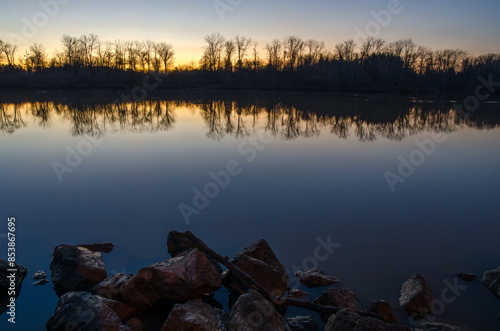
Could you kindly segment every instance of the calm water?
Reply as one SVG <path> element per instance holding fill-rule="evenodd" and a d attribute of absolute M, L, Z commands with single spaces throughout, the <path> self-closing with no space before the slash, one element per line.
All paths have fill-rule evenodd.
<path fill-rule="evenodd" d="M 41 330 L 58 302 L 50 284 L 39 287 L 33 286 L 31 277 L 39 268 L 48 272 L 53 248 L 60 243 L 77 244 L 109 241 L 115 243 L 115 250 L 104 257 L 109 274 L 117 272 L 135 273 L 139 268 L 168 258 L 166 236 L 170 230 L 192 231 L 223 255 L 232 256 L 241 249 L 265 237 L 287 269 L 316 266 L 342 280 L 342 285 L 355 291 L 363 309 L 374 299 L 387 299 L 403 323 L 408 324 L 408 316 L 397 306 L 401 285 L 412 273 L 421 272 L 433 286 L 435 298 L 439 299 L 447 281 L 454 282 L 456 272 L 472 272 L 479 275 L 500 265 L 500 228 L 498 202 L 500 194 L 500 105 L 494 101 L 482 104 L 472 117 L 464 120 L 453 111 L 451 102 L 395 96 L 252 93 L 233 95 L 179 92 L 138 103 L 121 104 L 113 103 L 118 94 L 99 96 L 86 92 L 64 95 L 53 92 L 2 96 L 0 106 L 0 167 L 1 173 L 0 200 L 1 233 L 5 233 L 9 215 L 17 218 L 17 261 L 30 269 L 17 304 L 17 330 Z M 499 330 L 500 303 L 477 279 L 442 309 L 436 321 L 453 323 L 477 330 Z M 314 259 L 314 253 L 321 240 L 339 243 L 326 258 Z M 5 259 L 7 248 L 5 237 L 0 236 L 1 257 Z M 0 319 L 0 329 L 12 329 L 5 314 Z M 322 289 L 309 291 L 311 301 Z M 215 173 L 224 181 L 218 184 L 213 178 Z M 222 175 L 229 168 L 234 175 Z M 387 181 L 387 175 L 391 178 L 393 191 Z"/>

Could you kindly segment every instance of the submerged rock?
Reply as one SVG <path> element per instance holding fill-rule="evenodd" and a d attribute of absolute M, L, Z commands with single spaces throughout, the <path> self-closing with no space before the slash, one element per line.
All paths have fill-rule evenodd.
<path fill-rule="evenodd" d="M 44 285 L 48 283 L 49 283 L 49 281 L 45 279 L 40 279 L 33 283 L 33 285 Z"/>
<path fill-rule="evenodd" d="M 371 331 L 375 330 L 380 331 L 410 331 L 413 329 L 403 326 L 386 323 L 382 321 L 372 317 L 363 317 L 353 312 L 346 309 L 344 309 L 333 315 L 330 317 L 325 327 L 324 331 L 348 331 L 352 330 L 359 331 Z"/>
<path fill-rule="evenodd" d="M 335 284 L 341 281 L 332 276 L 326 274 L 322 271 L 316 269 L 312 269 L 307 271 L 298 271 L 294 274 L 299 280 L 303 284 L 308 287 L 314 287 L 327 286 Z"/>
<path fill-rule="evenodd" d="M 493 294 L 499 298 L 500 298 L 500 267 L 497 269 L 485 272 L 482 278 L 481 283 L 489 289 Z"/>
<path fill-rule="evenodd" d="M 424 323 L 419 326 L 417 330 L 420 331 L 420 330 L 425 331 L 466 331 L 463 328 L 449 325 L 440 323 L 433 323 L 427 322 L 429 323 Z"/>
<path fill-rule="evenodd" d="M 317 298 L 312 303 L 328 306 L 333 306 L 345 308 L 355 311 L 358 310 L 358 305 L 355 293 L 351 289 L 343 288 L 331 287 L 325 291 Z M 320 314 L 322 320 L 326 322 L 329 319 L 330 315 L 324 314 Z"/>
<path fill-rule="evenodd" d="M 399 300 L 400 306 L 410 315 L 415 319 L 422 318 L 431 313 L 432 311 L 432 289 L 429 283 L 419 274 L 413 274 L 403 285 L 401 291 L 401 296 Z"/>
<path fill-rule="evenodd" d="M 286 321 L 292 331 L 317 331 L 319 328 L 319 326 L 312 316 L 296 316 L 298 317 L 288 318 L 287 317 Z"/>
<path fill-rule="evenodd" d="M 7 305 L 11 303 L 10 302 L 12 295 L 8 292 L 13 291 L 14 293 L 14 297 L 16 298 L 19 296 L 22 286 L 23 281 L 28 273 L 28 269 L 21 265 L 15 264 L 11 268 L 10 263 L 4 260 L 0 260 L 0 315 L 8 309 Z M 9 291 L 13 282 L 15 285 L 15 290 L 11 290 Z M 11 269 L 18 270 L 15 272 L 7 271 Z"/>
<path fill-rule="evenodd" d="M 174 258 L 140 269 L 138 273 L 123 284 L 120 288 L 121 296 L 126 302 L 135 307 L 141 309 L 146 309 L 163 300 L 172 301 L 183 301 L 191 298 L 195 298 L 207 293 L 217 290 L 221 285 L 221 275 L 213 264 L 203 253 L 196 249 L 185 252 Z"/>
<path fill-rule="evenodd" d="M 377 314 L 385 316 L 384 317 L 384 322 L 389 323 L 394 323 L 398 321 L 398 320 L 393 313 L 391 308 L 388 302 L 384 300 L 378 300 L 370 303 L 370 311 Z"/>
<path fill-rule="evenodd" d="M 133 274 L 117 273 L 103 280 L 92 288 L 91 292 L 105 298 L 121 301 L 122 299 L 120 291 L 120 287 L 126 282 L 133 277 Z"/>
<path fill-rule="evenodd" d="M 83 292 L 69 292 L 60 297 L 54 313 L 45 324 L 48 331 L 58 331 L 77 330 L 96 331 L 98 330 L 123 331 L 131 329 L 123 325 L 118 315 L 99 297 L 89 293 Z"/>
<path fill-rule="evenodd" d="M 67 245 L 59 245 L 54 250 L 51 261 L 50 266 L 51 275 L 55 291 L 59 297 L 68 292 L 90 291 L 92 287 L 100 282 L 107 277 L 106 269 L 100 253 L 94 252 L 82 247 Z"/>
<path fill-rule="evenodd" d="M 227 329 L 219 327 L 218 316 L 210 305 L 205 303 L 200 299 L 191 299 L 183 304 L 176 304 L 173 308 L 168 318 L 160 331 L 176 331 L 181 330 L 204 331 L 222 331 Z"/>
<path fill-rule="evenodd" d="M 253 290 L 249 290 L 248 292 L 240 296 L 232 308 L 230 315 L 229 325 L 229 330 L 234 331 L 248 331 L 252 330 L 267 331 L 291 331 L 291 330 L 287 323 L 275 309 L 272 304 L 268 301 L 259 293 Z"/>
<path fill-rule="evenodd" d="M 463 280 L 468 282 L 473 281 L 476 279 L 476 275 L 471 273 L 458 273 L 457 276 Z"/>
<path fill-rule="evenodd" d="M 34 274 L 33 279 L 36 280 L 46 279 L 46 273 L 44 271 L 40 270 L 38 271 Z"/>
<path fill-rule="evenodd" d="M 81 247 L 89 249 L 90 251 L 97 252 L 108 253 L 112 251 L 114 247 L 114 244 L 107 242 L 106 243 L 102 243 L 86 244 L 76 245 L 79 247 Z"/>
<path fill-rule="evenodd" d="M 309 294 L 301 290 L 297 289 L 289 289 L 288 292 L 288 297 L 293 298 L 299 299 L 301 298 L 305 298 L 309 296 Z"/>

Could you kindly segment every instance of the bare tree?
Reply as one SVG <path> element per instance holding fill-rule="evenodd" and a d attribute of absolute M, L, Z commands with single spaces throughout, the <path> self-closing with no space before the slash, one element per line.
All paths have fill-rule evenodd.
<path fill-rule="evenodd" d="M 274 39 L 270 44 L 266 44 L 266 48 L 268 55 L 268 63 L 269 67 L 275 70 L 279 70 L 281 67 L 282 62 L 281 60 L 281 56 L 280 56 L 282 48 L 282 44 L 280 40 L 276 39 Z"/>
<path fill-rule="evenodd" d="M 243 61 L 246 55 L 248 47 L 252 42 L 251 38 L 242 37 L 238 35 L 235 38 L 236 45 L 237 51 L 237 59 L 236 66 L 239 70 L 243 65 Z"/>
<path fill-rule="evenodd" d="M 320 42 L 313 39 L 308 39 L 304 44 L 305 48 L 304 63 L 305 66 L 310 66 L 316 64 L 319 60 L 323 52 L 324 52 L 325 46 L 324 42 Z"/>
<path fill-rule="evenodd" d="M 253 45 L 253 57 L 252 66 L 254 70 L 258 69 L 260 66 L 260 60 L 257 48 L 258 44 L 258 42 L 254 42 Z"/>
<path fill-rule="evenodd" d="M 204 53 L 201 61 L 202 67 L 203 67 L 210 71 L 215 71 L 221 69 L 221 61 L 225 38 L 218 33 L 217 34 L 213 33 L 215 34 L 205 36 L 205 40 L 207 44 L 204 48 Z"/>
<path fill-rule="evenodd" d="M 13 66 L 15 63 L 15 54 L 18 48 L 18 46 L 14 44 L 8 43 L 4 43 L 2 42 L 0 46 L 1 47 L 1 51 L 5 56 L 7 61 L 7 65 L 9 66 Z"/>
<path fill-rule="evenodd" d="M 62 39 L 61 37 L 61 42 L 62 42 L 65 55 L 65 60 L 64 64 L 70 65 L 74 65 L 75 64 L 75 60 L 77 49 L 77 38 L 66 35 L 63 35 Z"/>
<path fill-rule="evenodd" d="M 235 43 L 233 40 L 229 40 L 224 43 L 224 64 L 225 70 L 230 71 L 232 71 L 233 67 L 232 59 L 233 59 L 235 52 L 237 48 Z"/>
<path fill-rule="evenodd" d="M 35 43 L 29 47 L 29 52 L 27 58 L 27 67 L 28 67 L 34 70 L 41 70 L 45 67 L 46 63 L 46 57 L 45 48 L 40 44 Z"/>
<path fill-rule="evenodd" d="M 356 43 L 352 40 L 348 40 L 335 46 L 335 54 L 338 59 L 342 61 L 347 61 L 349 62 L 355 60 L 355 51 Z"/>
<path fill-rule="evenodd" d="M 163 64 L 165 74 L 170 68 L 173 65 L 175 52 L 174 54 L 173 46 L 164 42 L 157 44 L 158 51 Z"/>
<path fill-rule="evenodd" d="M 293 36 L 285 37 L 283 42 L 284 60 L 284 64 L 286 68 L 291 69 L 295 69 L 301 56 L 304 47 L 304 43 L 299 37 Z"/>

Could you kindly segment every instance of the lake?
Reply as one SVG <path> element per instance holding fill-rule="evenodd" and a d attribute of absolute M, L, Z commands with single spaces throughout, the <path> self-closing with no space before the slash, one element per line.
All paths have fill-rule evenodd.
<path fill-rule="evenodd" d="M 413 273 L 421 273 L 432 285 L 439 313 L 435 320 L 479 330 L 498 330 L 500 303 L 480 282 L 483 273 L 500 265 L 500 224 L 499 220 L 500 174 L 500 103 L 492 99 L 483 103 L 467 118 L 452 109 L 460 100 L 395 95 L 361 94 L 185 91 L 154 93 L 141 102 L 122 102 L 122 92 L 95 93 L 91 91 L 12 93 L 0 95 L 0 167 L 1 259 L 7 258 L 7 217 L 16 217 L 17 262 L 30 269 L 16 304 L 16 327 L 7 322 L 6 313 L 0 319 L 0 329 L 41 330 L 58 302 L 51 285 L 33 286 L 32 274 L 41 269 L 49 273 L 50 258 L 55 245 L 113 242 L 116 249 L 103 256 L 109 275 L 117 272 L 134 273 L 144 266 L 167 259 L 166 237 L 171 230 L 191 231 L 220 254 L 232 257 L 243 248 L 264 237 L 292 276 L 293 270 L 316 267 L 342 280 L 340 285 L 354 290 L 363 309 L 374 299 L 387 299 L 403 324 L 409 325 L 409 317 L 398 305 L 401 286 Z M 468 284 L 451 300 L 440 300 L 444 289 L 455 282 L 457 272 L 473 272 L 480 278 Z M 315 252 L 320 245 L 331 244 L 320 259 Z M 314 299 L 324 288 L 310 290 L 300 286 Z M 305 310 L 289 309 L 292 313 L 310 314 Z M 224 288 L 217 296 L 222 299 L 227 292 Z"/>

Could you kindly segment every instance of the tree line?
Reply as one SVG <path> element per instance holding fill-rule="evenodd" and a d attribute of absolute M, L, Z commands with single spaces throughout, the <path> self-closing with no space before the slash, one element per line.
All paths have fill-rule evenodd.
<path fill-rule="evenodd" d="M 49 56 L 41 44 L 32 44 L 22 58 L 15 59 L 18 46 L 0 41 L 0 70 L 5 72 L 14 71 L 40 72 L 62 68 L 81 68 L 85 69 L 106 68 L 124 71 L 170 73 L 176 74 L 167 85 L 181 84 L 186 81 L 193 85 L 209 85 L 213 87 L 268 88 L 298 88 L 305 86 L 313 88 L 356 90 L 405 91 L 417 90 L 452 91 L 471 88 L 478 76 L 491 74 L 495 77 L 500 76 L 500 54 L 471 55 L 465 51 L 457 49 L 432 50 L 428 47 L 416 44 L 411 38 L 392 42 L 371 37 L 359 44 L 352 40 L 344 41 L 328 51 L 324 42 L 313 39 L 304 40 L 296 36 L 288 36 L 282 39 L 275 39 L 259 47 L 259 43 L 247 37 L 241 36 L 226 38 L 217 32 L 206 36 L 201 59 L 195 64 L 174 67 L 174 49 L 170 43 L 149 41 L 101 41 L 97 35 L 92 34 L 75 37 L 64 35 L 61 39 L 62 49 Z"/>

